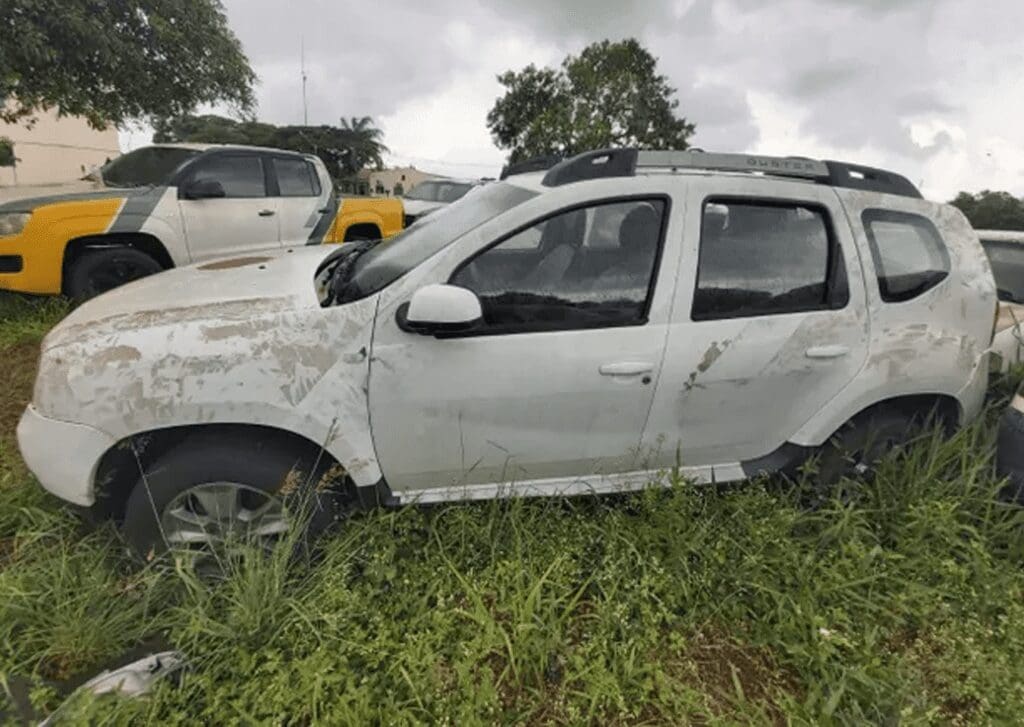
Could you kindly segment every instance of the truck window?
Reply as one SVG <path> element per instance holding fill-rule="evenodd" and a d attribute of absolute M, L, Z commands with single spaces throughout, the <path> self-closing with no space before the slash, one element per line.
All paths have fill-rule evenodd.
<path fill-rule="evenodd" d="M 999 293 L 1000 300 L 1024 305 L 1024 243 L 988 240 L 981 240 L 982 244 L 990 262 Z"/>
<path fill-rule="evenodd" d="M 274 157 L 272 163 L 277 180 L 280 197 L 315 197 L 320 195 L 320 185 L 313 165 L 308 161 L 301 159 Z"/>
<path fill-rule="evenodd" d="M 198 161 L 191 174 L 192 181 L 215 181 L 221 184 L 227 198 L 257 198 L 266 196 L 266 187 L 262 162 L 259 156 L 254 154 L 216 154 Z"/>
<path fill-rule="evenodd" d="M 696 287 L 692 312 L 693 321 L 781 314 L 842 307 L 848 300 L 846 275 L 840 248 L 834 240 L 825 210 L 799 203 L 712 199 L 704 204 Z"/>
<path fill-rule="evenodd" d="M 862 215 L 862 220 L 868 236 L 882 300 L 886 302 L 903 302 L 917 297 L 941 283 L 949 274 L 950 258 L 938 231 L 930 220 L 919 215 L 888 210 L 866 210 Z"/>

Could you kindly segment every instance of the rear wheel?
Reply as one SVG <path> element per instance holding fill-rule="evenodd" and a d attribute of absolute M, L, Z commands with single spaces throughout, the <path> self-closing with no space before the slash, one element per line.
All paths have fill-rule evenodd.
<path fill-rule="evenodd" d="M 163 271 L 162 265 L 150 255 L 131 247 L 111 247 L 86 250 L 73 262 L 69 270 L 66 286 L 66 294 L 77 300 L 86 300 L 129 282 Z"/>
<path fill-rule="evenodd" d="M 920 432 L 920 420 L 894 408 L 880 407 L 850 422 L 824 447 L 819 460 L 817 479 L 823 493 L 832 489 L 844 478 L 855 479 L 870 476 L 877 464 L 890 452 L 906 447 Z"/>
<path fill-rule="evenodd" d="M 237 546 L 271 548 L 299 525 L 306 528 L 300 539 L 305 544 L 351 508 L 354 498 L 320 492 L 314 487 L 324 476 L 330 459 L 326 456 L 319 462 L 314 454 L 302 454 L 272 438 L 268 440 L 201 435 L 188 439 L 155 462 L 139 480 L 126 501 L 123 533 L 134 551 L 146 560 L 170 548 L 197 551 L 202 558 Z"/>

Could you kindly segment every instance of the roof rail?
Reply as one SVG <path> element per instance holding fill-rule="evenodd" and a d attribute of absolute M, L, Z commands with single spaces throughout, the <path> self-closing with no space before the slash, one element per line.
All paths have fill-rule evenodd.
<path fill-rule="evenodd" d="M 914 198 L 923 198 L 922 194 L 912 182 L 903 176 L 886 170 L 836 161 L 825 161 L 830 173 L 827 183 L 833 186 L 879 192 Z"/>
<path fill-rule="evenodd" d="M 550 167 L 542 182 L 546 186 L 558 186 L 588 179 L 635 176 L 638 170 L 653 169 L 666 169 L 672 171 L 683 169 L 756 173 L 772 176 L 797 178 L 831 186 L 879 192 L 917 198 L 923 197 L 916 187 L 903 176 L 884 170 L 836 161 L 821 161 L 800 157 L 778 157 L 748 154 L 706 153 L 695 150 L 671 151 L 652 151 L 624 148 L 587 152 L 559 162 Z M 529 171 L 535 171 L 545 167 L 534 166 Z"/>
<path fill-rule="evenodd" d="M 562 161 L 564 157 L 560 155 L 548 155 L 535 157 L 519 162 L 507 164 L 502 170 L 499 178 L 503 180 L 510 176 L 527 173 L 547 170 Z"/>

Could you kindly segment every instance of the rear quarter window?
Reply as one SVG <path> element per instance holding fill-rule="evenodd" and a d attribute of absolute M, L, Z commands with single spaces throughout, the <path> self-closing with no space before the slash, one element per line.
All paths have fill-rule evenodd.
<path fill-rule="evenodd" d="M 886 210 L 871 209 L 862 213 L 862 220 L 871 248 L 880 294 L 883 301 L 893 303 L 909 301 L 934 288 L 948 277 L 950 270 L 950 258 L 946 245 L 934 224 L 927 218 L 916 214 Z"/>

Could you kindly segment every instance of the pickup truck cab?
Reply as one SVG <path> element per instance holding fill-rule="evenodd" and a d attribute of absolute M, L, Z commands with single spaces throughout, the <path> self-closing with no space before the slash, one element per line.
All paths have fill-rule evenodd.
<path fill-rule="evenodd" d="M 585 154 L 538 173 L 509 176 L 430 215 L 391 240 L 284 252 L 257 263 L 246 257 L 176 270 L 123 287 L 78 308 L 45 337 L 34 395 L 17 431 L 22 455 L 44 488 L 73 504 L 104 507 L 123 520 L 127 537 L 142 554 L 172 546 L 207 546 L 238 530 L 271 537 L 287 527 L 289 482 L 320 482 L 318 464 L 344 474 L 337 482 L 345 503 L 391 503 L 613 492 L 646 488 L 672 470 L 695 482 L 726 482 L 770 472 L 791 472 L 817 454 L 822 485 L 871 465 L 883 451 L 906 442 L 917 424 L 934 415 L 951 428 L 975 418 L 983 407 L 997 301 L 991 269 L 975 232 L 957 208 L 924 200 L 908 180 L 885 170 L 805 159 L 621 149 Z"/>
<path fill-rule="evenodd" d="M 318 157 L 274 149 L 239 146 L 173 144 L 145 147 L 120 156 L 101 169 L 102 189 L 16 200 L 0 205 L 0 289 L 39 294 L 65 294 L 83 300 L 132 280 L 167 269 L 239 253 L 263 254 L 297 246 L 386 237 L 402 229 L 402 204 L 396 200 L 336 200 L 326 168 Z"/>

